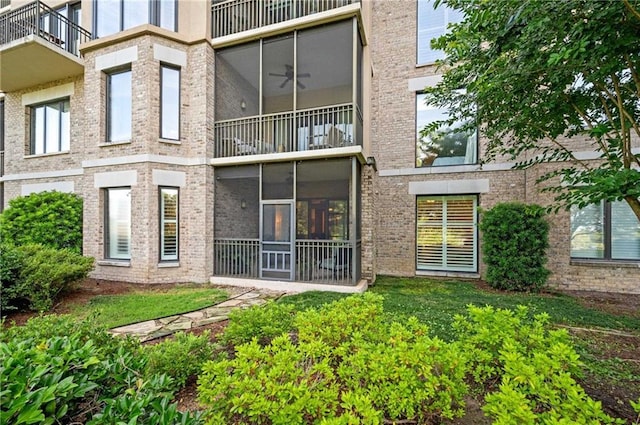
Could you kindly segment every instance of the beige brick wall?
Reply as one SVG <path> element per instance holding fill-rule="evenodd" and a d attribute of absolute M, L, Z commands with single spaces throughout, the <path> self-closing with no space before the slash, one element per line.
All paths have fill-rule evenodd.
<path fill-rule="evenodd" d="M 489 192 L 479 194 L 479 206 L 486 210 L 500 201 L 522 201 L 547 205 L 552 201 L 549 193 L 540 193 L 535 181 L 549 165 L 528 170 L 481 171 L 479 167 L 465 167 L 463 171 L 446 173 L 446 168 L 440 167 L 434 174 L 428 169 L 415 169 L 415 93 L 408 90 L 409 79 L 429 76 L 438 72 L 434 66 L 416 66 L 416 2 L 408 0 L 376 1 L 373 6 L 373 28 L 370 45 L 374 72 L 372 83 L 372 145 L 378 168 L 374 181 L 375 235 L 375 260 L 377 273 L 404 276 L 416 275 L 415 251 L 416 196 L 409 194 L 408 183 L 466 179 L 489 179 Z M 627 265 L 605 264 L 578 264 L 570 260 L 569 212 L 563 211 L 548 217 L 551 227 L 550 232 L 549 267 L 553 272 L 549 284 L 565 289 L 628 292 L 640 293 L 640 268 L 637 263 Z M 589 140 L 575 138 L 567 144 L 577 151 L 587 151 L 595 149 Z M 484 272 L 484 264 L 480 261 L 480 272 Z M 447 194 L 444 186 L 440 194 Z M 507 162 L 504 157 L 497 162 Z"/>

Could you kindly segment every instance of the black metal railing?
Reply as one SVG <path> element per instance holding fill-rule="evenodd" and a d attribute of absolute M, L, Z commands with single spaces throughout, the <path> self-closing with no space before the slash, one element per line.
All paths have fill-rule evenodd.
<path fill-rule="evenodd" d="M 11 2 L 11 0 L 0 0 L 0 9 L 4 8 L 9 6 Z"/>
<path fill-rule="evenodd" d="M 214 126 L 215 148 L 215 158 L 248 155 L 303 151 L 344 147 L 349 146 L 360 145 L 362 138 L 362 122 L 358 107 L 350 104 L 345 104 L 255 116 L 221 121 L 217 121 Z"/>
<path fill-rule="evenodd" d="M 76 56 L 80 57 L 79 45 L 91 39 L 91 33 L 41 2 L 36 1 L 0 15 L 0 45 L 14 41 L 30 35 L 35 35 L 56 46 Z"/>
<path fill-rule="evenodd" d="M 214 38 L 249 30 L 329 10 L 359 2 L 359 0 L 227 0 L 225 1 L 214 1 L 212 5 L 212 33 Z"/>

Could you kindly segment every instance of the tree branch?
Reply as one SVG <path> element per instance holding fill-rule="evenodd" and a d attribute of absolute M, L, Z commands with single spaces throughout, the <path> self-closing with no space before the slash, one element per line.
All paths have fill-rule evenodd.
<path fill-rule="evenodd" d="M 590 117 L 575 104 L 575 102 L 571 101 L 570 97 L 565 94 L 564 96 L 567 101 L 578 114 L 584 121 L 590 130 L 593 130 L 593 125 L 592 125 Z M 605 143 L 603 143 L 601 138 L 596 137 L 595 139 L 600 148 L 604 153 L 608 155 L 609 151 Z"/>
<path fill-rule="evenodd" d="M 624 57 L 632 76 L 636 86 L 637 96 L 640 97 L 640 76 L 639 76 L 635 66 L 628 54 L 625 54 Z"/>
<path fill-rule="evenodd" d="M 634 9 L 632 5 L 630 4 L 629 0 L 623 0 L 623 2 L 626 7 L 631 13 L 633 15 L 638 19 L 640 20 L 640 12 Z"/>
<path fill-rule="evenodd" d="M 613 82 L 614 89 L 616 94 L 616 99 L 618 110 L 621 112 L 619 117 L 622 139 L 621 137 L 622 145 L 622 153 L 623 165 L 625 169 L 629 169 L 631 164 L 629 156 L 631 155 L 631 150 L 630 131 L 627 131 L 626 124 L 625 114 L 621 113 L 624 109 L 621 92 L 620 91 L 619 80 L 616 74 L 612 73 L 611 77 Z"/>

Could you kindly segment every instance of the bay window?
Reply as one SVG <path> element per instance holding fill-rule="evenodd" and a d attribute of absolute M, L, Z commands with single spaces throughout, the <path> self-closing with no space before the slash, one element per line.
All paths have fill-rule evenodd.
<path fill-rule="evenodd" d="M 107 36 L 143 24 L 151 24 L 172 31 L 177 31 L 177 0 L 95 0 L 94 7 L 94 25 L 96 36 L 101 37 Z"/>

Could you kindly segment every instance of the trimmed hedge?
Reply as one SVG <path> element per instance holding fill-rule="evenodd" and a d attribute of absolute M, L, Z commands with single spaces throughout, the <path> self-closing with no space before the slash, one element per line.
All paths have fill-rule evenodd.
<path fill-rule="evenodd" d="M 549 226 L 545 219 L 545 210 L 538 205 L 517 203 L 502 203 L 489 210 L 484 212 L 480 225 L 480 229 L 483 234 L 483 260 L 487 266 L 486 279 L 487 283 L 493 287 L 499 289 L 522 291 L 539 291 L 546 283 L 550 272 L 544 267 L 547 261 L 546 250 L 549 246 L 548 239 Z"/>

